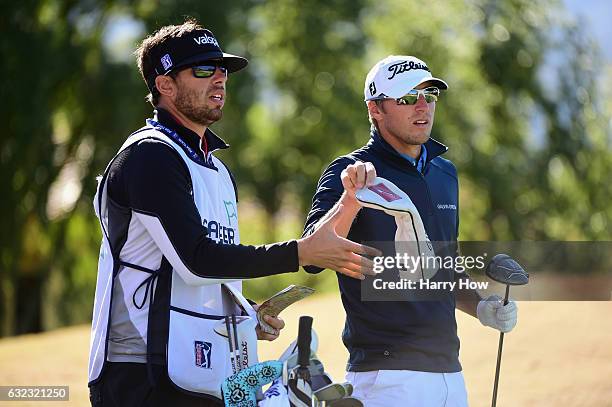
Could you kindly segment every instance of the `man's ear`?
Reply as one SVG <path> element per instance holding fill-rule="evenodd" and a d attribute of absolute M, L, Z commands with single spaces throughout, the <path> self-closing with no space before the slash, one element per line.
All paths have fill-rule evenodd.
<path fill-rule="evenodd" d="M 381 103 L 377 103 L 373 100 L 369 100 L 368 102 L 367 100 L 367 107 L 371 117 L 377 120 L 377 121 L 381 119 L 382 117 L 382 113 L 384 113 L 384 111 L 383 107 Z"/>
<path fill-rule="evenodd" d="M 177 85 L 174 79 L 167 75 L 158 75 L 155 79 L 155 83 L 156 87 L 160 94 L 160 95 L 168 97 L 170 100 L 174 100 L 177 92 Z"/>

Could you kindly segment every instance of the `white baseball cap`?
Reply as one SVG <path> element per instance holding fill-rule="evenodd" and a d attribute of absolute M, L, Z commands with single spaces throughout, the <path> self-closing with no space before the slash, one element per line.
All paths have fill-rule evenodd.
<path fill-rule="evenodd" d="M 448 89 L 447 83 L 440 79 L 432 76 L 430 71 L 425 62 L 413 56 L 406 56 L 390 55 L 374 65 L 368 73 L 366 77 L 364 91 L 365 101 L 386 98 L 392 98 L 396 99 L 406 95 L 409 91 L 426 82 L 440 89 Z"/>

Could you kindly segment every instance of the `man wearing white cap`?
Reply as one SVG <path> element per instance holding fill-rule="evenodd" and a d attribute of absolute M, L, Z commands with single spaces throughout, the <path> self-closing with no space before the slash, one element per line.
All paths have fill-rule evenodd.
<path fill-rule="evenodd" d="M 369 142 L 361 148 L 334 160 L 322 174 L 305 227 L 304 236 L 312 233 L 340 204 L 344 210 L 335 232 L 356 242 L 366 242 L 382 250 L 385 255 L 394 255 L 383 243 L 396 242 L 398 227 L 395 219 L 384 211 L 362 206 L 354 194 L 366 185 L 371 190 L 385 190 L 380 195 L 389 200 L 400 199 L 400 193 L 418 212 L 426 238 L 432 242 L 446 242 L 447 254 L 456 255 L 458 230 L 458 180 L 455 165 L 440 156 L 447 151 L 447 147 L 430 137 L 437 101 L 442 90 L 449 88 L 446 82 L 433 76 L 425 62 L 414 57 L 393 55 L 379 61 L 370 71 L 365 79 L 364 95 L 371 127 Z M 498 301 L 483 300 L 475 290 L 465 290 L 459 293 L 452 290 L 444 290 L 428 301 L 407 301 L 387 291 L 377 298 L 367 298 L 375 278 L 368 278 L 361 283 L 337 274 L 342 300 L 346 313 L 343 341 L 349 352 L 347 379 L 355 388 L 354 395 L 368 406 L 447 406 L 460 407 L 467 406 L 467 395 L 458 357 L 459 345 L 455 315 L 455 307 L 476 317 L 485 325 L 508 333 L 517 321 L 516 305 L 511 301 L 506 307 Z M 433 278 L 452 282 L 468 276 L 441 268 Z M 378 184 L 377 176 L 389 181 L 391 188 Z M 310 273 L 320 272 L 322 268 L 306 267 Z"/>

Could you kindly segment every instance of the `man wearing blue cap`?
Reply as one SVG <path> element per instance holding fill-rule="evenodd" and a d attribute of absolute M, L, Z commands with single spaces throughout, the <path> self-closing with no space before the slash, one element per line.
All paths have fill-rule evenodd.
<path fill-rule="evenodd" d="M 458 180 L 455 165 L 440 156 L 447 151 L 447 147 L 430 137 L 437 101 L 442 91 L 448 88 L 446 82 L 433 76 L 425 62 L 412 56 L 391 55 L 375 64 L 365 78 L 364 95 L 370 121 L 370 140 L 365 146 L 333 161 L 321 176 L 306 223 L 304 235 L 314 234 L 332 212 L 340 206 L 344 209 L 336 230 L 339 234 L 357 242 L 369 242 L 381 248 L 386 255 L 394 256 L 401 222 L 410 222 L 410 216 L 399 220 L 389 215 L 390 202 L 408 201 L 417 213 L 412 214 L 412 228 L 420 243 L 442 243 L 448 254 L 455 256 L 459 222 L 458 205 Z M 367 279 L 361 283 L 337 274 L 342 302 L 346 312 L 343 341 L 349 352 L 346 379 L 354 385 L 354 395 L 369 407 L 467 407 L 467 396 L 459 358 L 459 342 L 455 317 L 455 307 L 476 317 L 485 325 L 508 333 L 516 323 L 517 315 L 514 301 L 504 307 L 498 298 L 481 299 L 475 290 L 465 290 L 459 299 L 453 290 L 440 290 L 424 301 L 415 301 L 408 295 L 383 290 L 367 298 L 376 279 Z M 441 268 L 433 278 L 448 283 L 467 277 Z M 380 198 L 380 202 L 365 202 L 357 199 L 356 192 L 367 186 L 371 196 Z M 320 272 L 322 268 L 306 267 L 307 272 Z M 390 241 L 393 250 L 384 249 Z"/>
<path fill-rule="evenodd" d="M 222 118 L 228 74 L 243 69 L 248 63 L 245 58 L 223 52 L 212 32 L 191 20 L 181 25 L 165 26 L 144 40 L 137 51 L 138 66 L 150 92 L 148 99 L 155 108 L 155 115 L 146 125 L 129 136 L 100 179 L 94 205 L 103 233 L 93 314 L 89 369 L 90 400 L 94 406 L 197 406 L 220 405 L 221 382 L 236 370 L 255 362 L 252 351 L 257 339 L 274 340 L 285 324 L 279 318 L 268 318 L 267 322 L 277 331 L 273 334 L 265 333 L 244 321 L 234 329 L 235 346 L 218 332 L 230 336 L 229 317 L 237 325 L 235 317 L 241 313 L 233 299 L 246 303 L 241 295 L 241 280 L 296 271 L 300 266 L 309 264 L 332 268 L 354 278 L 364 278 L 363 273 L 371 272 L 372 262 L 358 255 L 378 253 L 335 234 L 335 225 L 342 211 L 338 211 L 319 231 L 310 237 L 262 246 L 240 246 L 235 182 L 229 170 L 213 153 L 229 146 L 208 127 Z"/>

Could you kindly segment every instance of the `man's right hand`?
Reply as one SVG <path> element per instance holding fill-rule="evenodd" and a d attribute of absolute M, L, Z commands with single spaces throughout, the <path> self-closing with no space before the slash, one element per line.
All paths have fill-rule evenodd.
<path fill-rule="evenodd" d="M 328 268 L 357 279 L 365 280 L 365 275 L 374 275 L 372 260 L 360 255 L 378 256 L 383 255 L 380 251 L 371 247 L 356 243 L 338 235 L 336 228 L 342 217 L 345 208 L 343 204 L 338 204 L 333 207 L 324 220 L 313 233 L 308 236 L 298 240 L 298 253 L 300 266 L 312 265 L 324 268 Z"/>
<path fill-rule="evenodd" d="M 359 205 L 355 196 L 356 191 L 372 184 L 377 176 L 375 168 L 373 164 L 369 162 L 359 162 L 359 161 L 349 165 L 341 172 L 341 180 L 345 191 L 342 198 L 349 204 L 353 203 Z"/>

